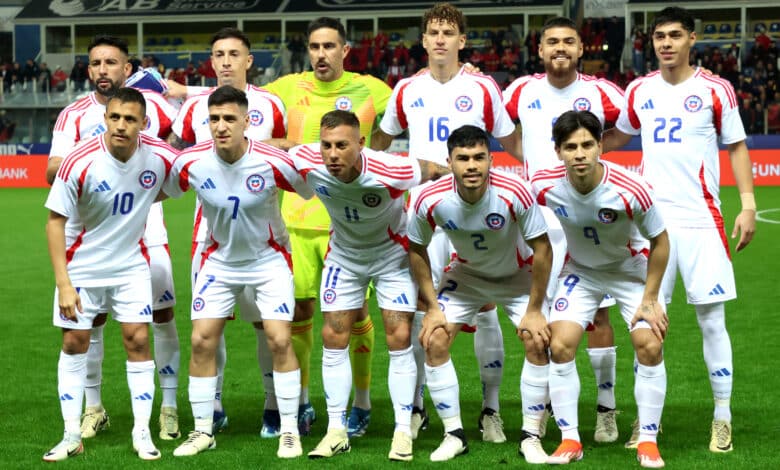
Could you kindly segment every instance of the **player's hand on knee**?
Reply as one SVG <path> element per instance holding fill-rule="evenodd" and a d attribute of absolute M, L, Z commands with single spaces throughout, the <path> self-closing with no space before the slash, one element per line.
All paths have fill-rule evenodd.
<path fill-rule="evenodd" d="M 427 350 L 429 346 L 431 337 L 435 330 L 439 328 L 444 328 L 446 332 L 447 322 L 446 317 L 440 309 L 436 306 L 428 311 L 423 318 L 422 327 L 419 335 L 419 339 L 424 349 Z"/>
<path fill-rule="evenodd" d="M 59 289 L 59 297 L 58 302 L 60 310 L 60 316 L 69 320 L 76 320 L 76 311 L 81 312 L 83 311 L 80 297 L 74 286 L 68 286 Z"/>
<path fill-rule="evenodd" d="M 517 331 L 518 337 L 523 341 L 532 341 L 540 349 L 549 347 L 551 335 L 550 329 L 546 319 L 540 312 L 534 312 L 528 311 L 523 317 Z"/>
<path fill-rule="evenodd" d="M 645 321 L 650 327 L 654 335 L 658 338 L 660 342 L 663 342 L 668 329 L 669 319 L 661 304 L 656 300 L 650 301 L 643 301 L 639 307 L 631 322 L 632 330 L 639 321 Z"/>

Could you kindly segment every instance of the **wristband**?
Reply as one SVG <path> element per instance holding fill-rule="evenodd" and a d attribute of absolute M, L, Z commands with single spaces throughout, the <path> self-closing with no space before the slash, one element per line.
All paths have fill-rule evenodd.
<path fill-rule="evenodd" d="M 743 211 L 746 210 L 756 211 L 757 208 L 755 200 L 754 193 L 740 193 L 740 197 Z"/>

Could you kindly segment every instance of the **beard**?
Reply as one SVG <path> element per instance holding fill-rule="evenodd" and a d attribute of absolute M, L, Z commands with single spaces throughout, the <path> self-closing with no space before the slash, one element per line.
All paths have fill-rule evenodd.
<path fill-rule="evenodd" d="M 115 95 L 121 86 L 115 82 L 111 82 L 111 86 L 105 89 L 98 86 L 95 87 L 96 92 L 105 97 L 109 98 Z"/>

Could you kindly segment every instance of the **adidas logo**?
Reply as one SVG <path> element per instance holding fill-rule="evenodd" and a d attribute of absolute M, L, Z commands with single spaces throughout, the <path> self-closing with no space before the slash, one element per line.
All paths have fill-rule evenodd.
<path fill-rule="evenodd" d="M 544 404 L 540 403 L 541 404 L 538 404 L 527 407 L 529 409 L 527 410 L 536 411 L 544 411 L 545 407 L 546 408 Z"/>
<path fill-rule="evenodd" d="M 541 104 L 539 99 L 534 100 L 531 104 L 526 107 L 529 109 L 537 109 L 541 110 L 542 109 Z"/>
<path fill-rule="evenodd" d="M 559 216 L 562 217 L 568 218 L 568 214 L 565 207 L 561 206 L 554 210 L 554 213 Z"/>
<path fill-rule="evenodd" d="M 725 294 L 725 291 L 720 284 L 716 284 L 716 286 L 710 291 L 708 295 L 711 296 L 717 295 L 721 295 Z"/>
<path fill-rule="evenodd" d="M 90 135 L 90 137 L 94 137 L 102 134 L 106 132 L 106 128 L 101 124 L 102 125 L 99 125 L 94 129 Z"/>
<path fill-rule="evenodd" d="M 730 371 L 726 368 L 721 368 L 711 373 L 711 376 L 720 377 L 727 377 L 731 375 Z"/>
<path fill-rule="evenodd" d="M 599 384 L 598 387 L 599 389 L 604 390 L 609 390 L 613 388 L 614 388 L 614 384 L 610 382 L 604 382 L 606 383 Z"/>
<path fill-rule="evenodd" d="M 640 109 L 645 110 L 649 110 L 654 109 L 654 105 L 652 99 L 648 99 L 640 108 Z"/>
<path fill-rule="evenodd" d="M 297 106 L 302 106 L 309 107 L 310 105 L 310 103 L 308 97 L 303 97 L 297 104 Z"/>
<path fill-rule="evenodd" d="M 392 303 L 397 304 L 409 305 L 409 302 L 407 296 L 403 293 L 395 299 Z"/>
<path fill-rule="evenodd" d="M 413 108 L 422 108 L 424 107 L 424 103 L 422 98 L 420 97 L 412 103 L 410 107 Z"/>
<path fill-rule="evenodd" d="M 493 369 L 498 368 L 502 368 L 502 363 L 500 360 L 496 360 L 494 361 L 489 363 L 482 367 L 487 368 L 489 368 Z"/>
<path fill-rule="evenodd" d="M 658 431 L 659 429 L 657 424 L 653 423 L 650 423 L 652 424 L 641 426 L 642 430 L 651 431 Z"/>
<path fill-rule="evenodd" d="M 371 351 L 367 346 L 363 345 L 362 345 L 353 351 L 355 353 L 370 353 Z"/>
<path fill-rule="evenodd" d="M 215 395 L 215 400 L 220 401 L 222 396 L 221 392 L 216 392 Z"/>
<path fill-rule="evenodd" d="M 153 400 L 153 396 L 151 395 L 147 392 L 143 393 L 143 394 L 133 397 L 133 399 L 143 401 Z"/>
<path fill-rule="evenodd" d="M 330 197 L 330 195 L 326 187 L 324 186 L 318 186 L 314 191 L 323 196 Z"/>
<path fill-rule="evenodd" d="M 449 220 L 441 227 L 446 230 L 458 230 L 458 228 L 455 223 L 451 220 Z"/>
<path fill-rule="evenodd" d="M 176 375 L 175 371 L 170 365 L 166 365 L 166 366 L 158 370 L 158 374 L 161 375 Z"/>
<path fill-rule="evenodd" d="M 443 410 L 450 409 L 451 407 L 451 406 L 443 402 L 435 406 L 436 409 L 439 410 Z"/>
<path fill-rule="evenodd" d="M 75 399 L 69 394 L 67 393 L 64 394 L 60 396 L 60 398 L 61 401 L 67 401 Z"/>
<path fill-rule="evenodd" d="M 560 427 L 565 426 L 569 426 L 569 424 L 565 419 L 561 418 L 560 419 L 556 419 L 556 424 Z"/>
<path fill-rule="evenodd" d="M 103 180 L 94 191 L 95 192 L 101 192 L 110 191 L 110 187 L 108 183 L 104 180 Z"/>
<path fill-rule="evenodd" d="M 152 315 L 152 309 L 150 305 L 147 305 L 139 314 L 143 316 L 148 315 Z"/>
<path fill-rule="evenodd" d="M 401 404 L 400 406 L 402 410 L 407 411 L 412 411 L 413 407 L 414 406 L 410 403 L 411 404 Z"/>
<path fill-rule="evenodd" d="M 174 298 L 173 294 L 169 291 L 167 289 L 163 295 L 162 295 L 158 301 L 159 302 L 165 302 L 173 300 Z"/>
<path fill-rule="evenodd" d="M 216 189 L 216 187 L 214 183 L 211 179 L 212 178 L 207 178 L 203 184 L 201 184 L 200 189 Z"/>
<path fill-rule="evenodd" d="M 278 307 L 274 310 L 275 313 L 279 313 L 288 314 L 291 312 L 286 304 L 287 303 L 284 303 Z"/>

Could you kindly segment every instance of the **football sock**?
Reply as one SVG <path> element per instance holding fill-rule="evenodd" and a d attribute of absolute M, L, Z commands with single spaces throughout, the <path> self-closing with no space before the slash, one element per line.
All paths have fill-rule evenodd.
<path fill-rule="evenodd" d="M 502 380 L 504 359 L 504 350 L 503 339 L 497 313 L 497 308 L 477 313 L 477 330 L 474 335 L 474 348 L 479 367 L 481 380 L 483 388 L 483 396 L 482 409 L 489 408 L 499 412 L 499 391 Z"/>
<path fill-rule="evenodd" d="M 577 373 L 575 360 L 565 363 L 550 362 L 550 376 L 549 381 L 550 395 L 556 423 L 561 431 L 562 439 L 570 439 L 580 441 L 578 430 L 578 400 L 580 392 L 580 381 Z"/>
<path fill-rule="evenodd" d="M 328 429 L 345 429 L 345 418 L 346 409 L 351 389 L 352 379 L 352 375 L 349 358 L 349 349 L 331 349 L 323 348 L 322 369 L 322 378 L 326 401 L 329 420 L 328 425 Z"/>
<path fill-rule="evenodd" d="M 154 376 L 155 368 L 155 364 L 153 360 L 134 362 L 127 361 L 126 365 L 127 381 L 131 396 L 132 410 L 134 418 L 134 430 L 149 428 L 149 424 L 155 392 Z"/>
<path fill-rule="evenodd" d="M 308 391 L 310 378 L 311 354 L 313 347 L 313 320 L 310 319 L 291 323 L 291 337 L 292 345 L 299 363 L 301 374 L 301 396 L 300 403 L 305 404 L 309 403 Z"/>
<path fill-rule="evenodd" d="M 415 314 L 413 321 L 411 336 L 411 340 L 414 358 L 417 368 L 415 390 L 413 406 L 423 410 L 424 407 L 424 392 L 426 380 L 425 379 L 425 353 L 419 340 L 419 334 L 422 328 L 422 321 L 426 312 L 418 310 Z"/>
<path fill-rule="evenodd" d="M 215 352 L 216 366 L 217 375 L 214 390 L 213 399 L 214 403 L 213 407 L 214 411 L 223 412 L 222 398 L 222 394 L 226 361 L 227 357 L 225 336 L 223 331 Z"/>
<path fill-rule="evenodd" d="M 103 335 L 104 325 L 91 328 L 89 348 L 86 354 L 86 374 L 84 384 L 85 387 L 84 392 L 86 400 L 85 407 L 102 407 L 101 393 L 102 371 L 102 364 L 104 356 L 104 350 Z"/>
<path fill-rule="evenodd" d="M 162 401 L 161 406 L 177 408 L 177 400 L 178 376 L 180 364 L 180 351 L 179 342 L 175 320 L 164 323 L 153 323 L 154 345 L 154 355 L 162 397 Z"/>
<path fill-rule="evenodd" d="M 298 434 L 297 418 L 300 393 L 300 369 L 296 369 L 288 372 L 281 372 L 273 371 L 272 383 L 275 388 L 275 398 L 278 402 L 278 406 L 280 417 L 280 432 Z"/>
<path fill-rule="evenodd" d="M 275 373 L 273 370 L 273 357 L 268 345 L 266 333 L 264 329 L 260 329 L 254 328 L 257 340 L 257 358 L 261 374 L 265 392 L 264 409 L 273 410 L 279 409 L 276 398 L 274 381 Z"/>
<path fill-rule="evenodd" d="M 216 393 L 217 377 L 197 377 L 189 376 L 189 387 L 188 391 L 194 420 L 194 425 L 195 431 L 204 432 L 211 435 L 212 433 L 214 406 L 215 402 L 214 397 Z"/>
<path fill-rule="evenodd" d="M 411 435 L 411 409 L 408 405 L 412 403 L 414 394 L 414 385 L 416 378 L 416 367 L 412 347 L 410 346 L 404 350 L 392 351 L 389 352 L 390 358 L 388 372 L 388 386 L 394 410 L 395 422 L 395 431 L 401 431 Z"/>
<path fill-rule="evenodd" d="M 431 366 L 425 363 L 426 379 L 429 392 L 435 408 L 444 425 L 444 431 L 449 432 L 463 427 L 461 422 L 459 396 L 459 386 L 455 368 L 451 359 L 439 366 Z"/>
<path fill-rule="evenodd" d="M 638 365 L 634 390 L 635 398 L 637 405 L 640 434 L 639 442 L 648 441 L 655 443 L 659 428 L 666 394 L 667 379 L 664 362 L 654 366 Z"/>
<path fill-rule="evenodd" d="M 588 348 L 587 351 L 596 379 L 597 388 L 598 388 L 597 404 L 606 408 L 615 409 L 616 403 L 614 389 L 616 377 L 616 346 L 600 348 Z"/>
<path fill-rule="evenodd" d="M 733 381 L 732 347 L 725 323 L 725 310 L 723 302 L 715 304 L 701 305 L 695 305 L 698 322 L 702 332 L 703 342 L 703 354 L 709 375 L 713 396 L 716 401 L 714 419 L 731 421 L 731 413 L 729 404 L 732 391 Z"/>
<path fill-rule="evenodd" d="M 61 407 L 61 411 L 65 426 L 65 431 L 74 434 L 81 434 L 80 427 L 80 419 L 84 397 L 84 383 L 86 378 L 87 370 L 88 354 L 70 354 L 60 351 L 58 366 L 58 391 Z"/>
<path fill-rule="evenodd" d="M 520 389 L 523 418 L 522 430 L 539 436 L 541 420 L 545 410 L 549 394 L 549 364 L 543 365 L 537 365 L 530 363 L 526 358 L 521 372 Z"/>
<path fill-rule="evenodd" d="M 355 394 L 353 402 L 353 406 L 365 409 L 371 409 L 370 399 L 371 363 L 375 342 L 375 332 L 373 323 L 371 317 L 367 316 L 364 320 L 356 322 L 352 326 L 349 349 L 352 368 L 352 372 L 355 388 Z"/>

